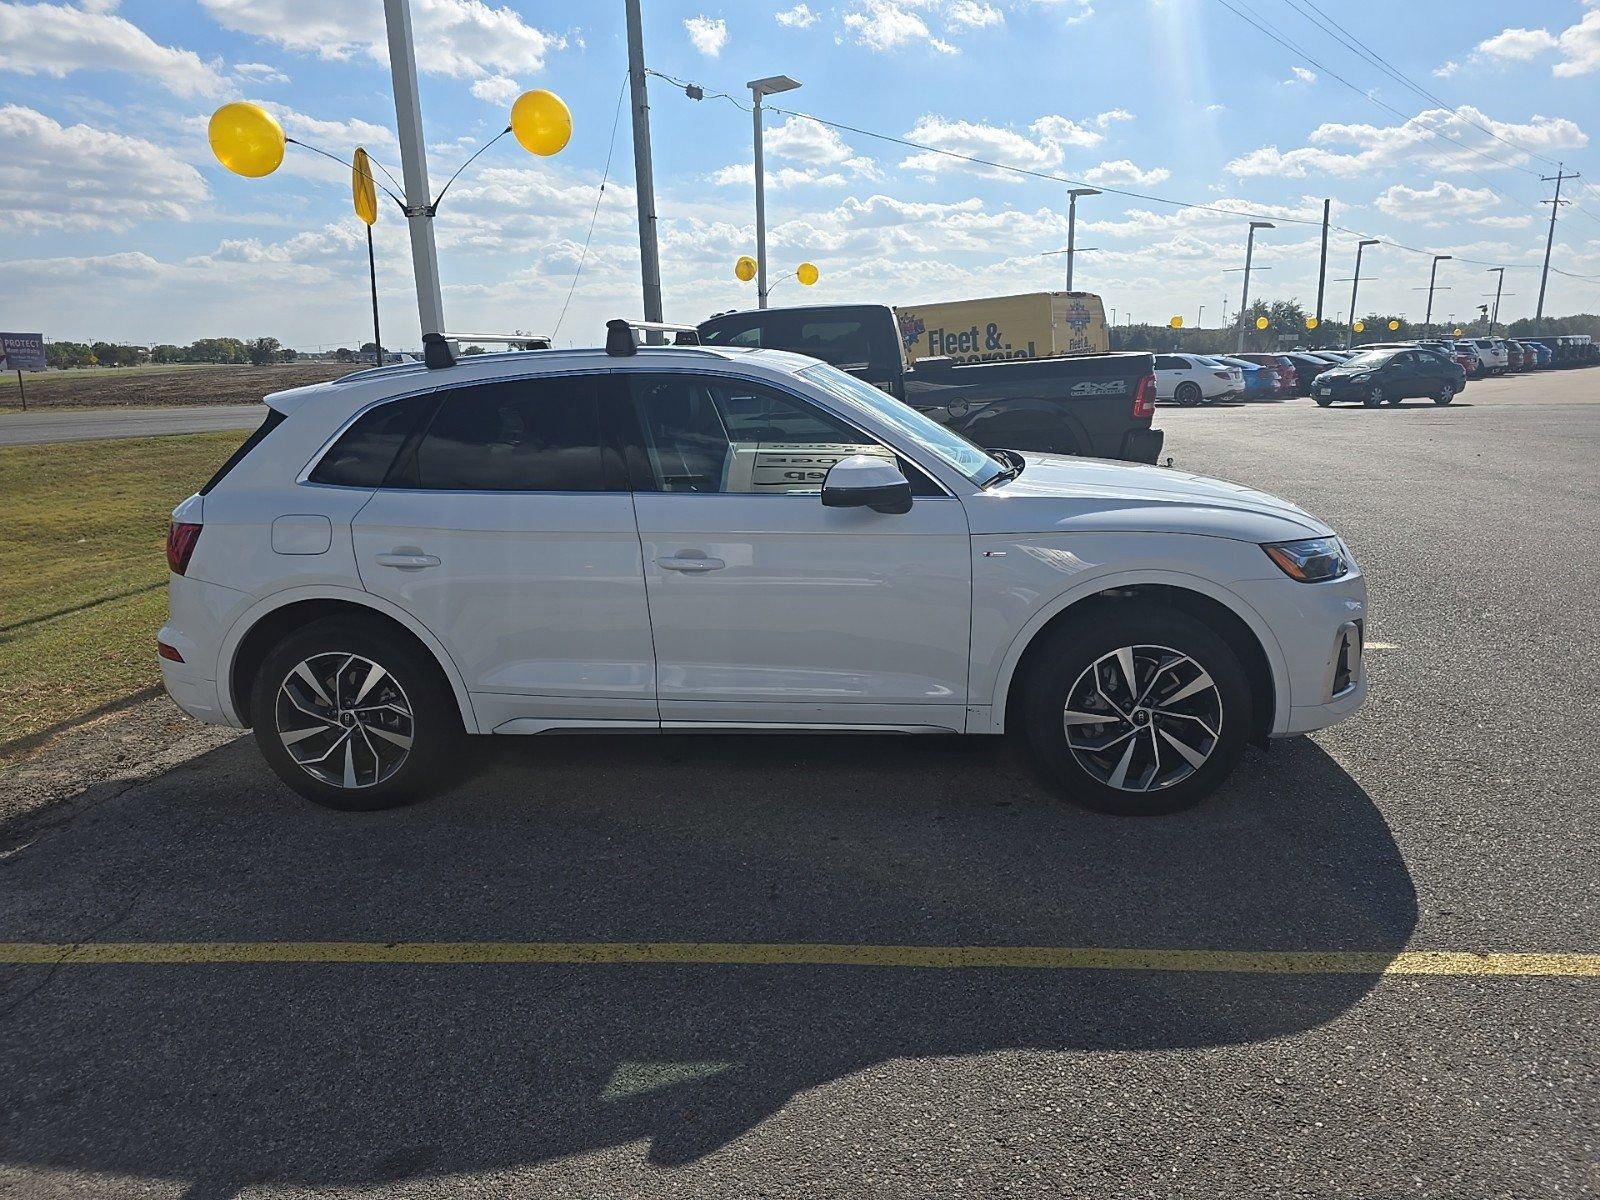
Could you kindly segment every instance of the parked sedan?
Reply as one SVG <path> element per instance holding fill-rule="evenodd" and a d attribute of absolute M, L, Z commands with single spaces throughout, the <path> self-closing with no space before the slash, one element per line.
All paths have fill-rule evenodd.
<path fill-rule="evenodd" d="M 1338 400 L 1359 401 L 1367 407 L 1377 407 L 1383 404 L 1398 405 L 1406 398 L 1428 397 L 1437 405 L 1448 405 L 1465 386 L 1465 374 L 1460 366 L 1437 353 L 1419 349 L 1371 350 L 1356 356 L 1348 363 L 1317 376 L 1312 393 L 1317 405 L 1325 407 Z"/>
<path fill-rule="evenodd" d="M 1276 372 L 1277 380 L 1273 396 L 1281 398 L 1291 397 L 1298 394 L 1298 374 L 1293 363 L 1286 355 L 1261 352 L 1248 352 L 1235 356 L 1231 356 L 1264 366 Z"/>
<path fill-rule="evenodd" d="M 1325 359 L 1316 358 L 1302 352 L 1288 352 L 1283 355 L 1296 372 L 1296 395 L 1310 395 L 1314 378 L 1332 367 Z"/>
<path fill-rule="evenodd" d="M 1238 368 L 1228 366 L 1212 358 L 1191 354 L 1157 354 L 1154 361 L 1157 399 L 1172 400 L 1183 406 L 1191 406 L 1239 396 L 1244 392 L 1243 372 Z"/>
<path fill-rule="evenodd" d="M 1553 357 L 1551 349 L 1543 343 L 1529 339 L 1518 339 L 1518 343 L 1527 351 L 1531 351 L 1535 355 L 1534 368 L 1547 368 L 1552 365 Z"/>
<path fill-rule="evenodd" d="M 1517 341 L 1507 340 L 1503 343 L 1507 351 L 1508 361 L 1507 372 L 1512 373 L 1522 371 L 1530 365 L 1529 357 L 1524 349 Z"/>
<path fill-rule="evenodd" d="M 1214 359 L 1226 366 L 1238 368 L 1242 373 L 1244 385 L 1243 398 L 1247 400 L 1256 400 L 1268 398 L 1275 393 L 1278 381 L 1277 371 L 1236 356 L 1220 355 Z"/>

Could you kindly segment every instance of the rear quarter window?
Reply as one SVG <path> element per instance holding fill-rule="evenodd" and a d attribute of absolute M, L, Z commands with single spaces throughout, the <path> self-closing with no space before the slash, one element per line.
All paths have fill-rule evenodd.
<path fill-rule="evenodd" d="M 398 453 L 434 399 L 432 395 L 425 394 L 383 403 L 366 411 L 344 432 L 318 463 L 309 476 L 310 482 L 327 485 L 372 488 L 381 486 Z"/>

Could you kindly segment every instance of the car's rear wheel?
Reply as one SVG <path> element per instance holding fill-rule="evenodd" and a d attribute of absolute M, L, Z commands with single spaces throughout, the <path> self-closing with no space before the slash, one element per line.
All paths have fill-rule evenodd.
<path fill-rule="evenodd" d="M 1321 407 L 1329 407 L 1333 402 L 1332 396 L 1323 396 L 1319 395 L 1314 397 L 1316 404 Z"/>
<path fill-rule="evenodd" d="M 1119 611 L 1097 610 L 1094 620 L 1056 630 L 1038 652 L 1024 686 L 1027 736 L 1043 767 L 1069 797 L 1095 810 L 1127 815 L 1175 812 L 1199 802 L 1228 776 L 1243 749 L 1252 720 L 1252 703 L 1244 670 L 1231 646 L 1206 625 L 1185 613 L 1137 603 Z"/>
<path fill-rule="evenodd" d="M 1438 406 L 1443 406 L 1451 404 L 1456 393 L 1456 389 L 1450 383 L 1444 383 L 1433 397 L 1433 402 Z"/>
<path fill-rule="evenodd" d="M 1200 387 L 1192 382 L 1185 382 L 1179 384 L 1175 390 L 1174 399 L 1180 406 L 1191 407 L 1199 404 L 1204 400 Z"/>
<path fill-rule="evenodd" d="M 427 796 L 443 778 L 461 731 L 459 712 L 437 665 L 418 647 L 377 634 L 370 626 L 346 617 L 323 619 L 285 638 L 265 657 L 251 692 L 256 742 L 275 773 L 299 794 L 320 805 L 341 810 L 368 811 L 398 806 Z"/>
<path fill-rule="evenodd" d="M 1385 402 L 1385 394 L 1382 386 L 1374 386 L 1369 391 L 1363 401 L 1364 405 L 1369 408 L 1376 408 Z"/>

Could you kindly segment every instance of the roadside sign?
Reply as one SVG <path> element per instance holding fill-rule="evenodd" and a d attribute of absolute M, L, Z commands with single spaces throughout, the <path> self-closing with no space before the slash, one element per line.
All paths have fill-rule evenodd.
<path fill-rule="evenodd" d="M 18 333 L 0 332 L 0 370 L 13 371 L 41 371 L 47 368 L 42 333 Z"/>

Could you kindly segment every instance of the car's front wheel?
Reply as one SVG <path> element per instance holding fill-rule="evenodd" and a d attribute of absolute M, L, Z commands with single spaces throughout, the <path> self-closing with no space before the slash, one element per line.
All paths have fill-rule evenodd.
<path fill-rule="evenodd" d="M 1439 406 L 1451 405 L 1457 390 L 1449 382 L 1441 385 L 1433 398 L 1433 402 Z"/>
<path fill-rule="evenodd" d="M 1243 749 L 1252 721 L 1253 705 L 1244 669 L 1232 647 L 1209 627 L 1188 614 L 1153 605 L 1130 604 L 1120 609 L 1097 608 L 1093 620 L 1058 628 L 1040 648 L 1025 682 L 1024 700 L 1027 736 L 1044 768 L 1068 796 L 1095 810 L 1128 815 L 1168 813 L 1199 803 L 1228 776 Z"/>
<path fill-rule="evenodd" d="M 443 779 L 461 732 L 459 710 L 436 664 L 411 643 L 383 636 L 364 622 L 335 616 L 285 637 L 267 656 L 257 674 L 251 695 L 255 740 L 273 771 L 296 792 L 322 806 L 343 810 L 368 811 L 398 806 L 425 797 Z"/>
<path fill-rule="evenodd" d="M 1385 395 L 1383 387 L 1374 385 L 1363 399 L 1364 406 L 1371 408 L 1376 408 L 1382 405 L 1385 401 Z"/>
<path fill-rule="evenodd" d="M 1331 406 L 1333 400 L 1331 396 L 1326 396 L 1318 395 L 1314 397 L 1316 405 L 1323 407 Z"/>

